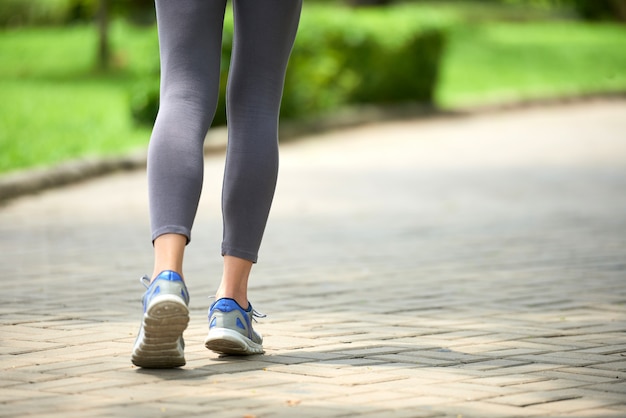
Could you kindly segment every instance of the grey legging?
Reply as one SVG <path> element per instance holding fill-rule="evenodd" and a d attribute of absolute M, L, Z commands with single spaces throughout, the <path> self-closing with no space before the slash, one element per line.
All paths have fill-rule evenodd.
<path fill-rule="evenodd" d="M 230 255 L 256 262 L 275 189 L 278 167 L 278 116 L 287 64 L 296 34 L 301 8 L 301 0 L 233 0 L 235 29 L 227 92 L 227 118 L 229 135 L 222 194 L 224 232 L 221 255 Z M 161 62 L 161 102 L 150 143 L 148 157 L 148 170 L 152 239 L 167 233 L 183 234 L 189 240 L 200 196 L 203 177 L 203 142 L 215 113 L 218 96 L 222 34 L 226 0 L 156 0 L 156 6 Z"/>

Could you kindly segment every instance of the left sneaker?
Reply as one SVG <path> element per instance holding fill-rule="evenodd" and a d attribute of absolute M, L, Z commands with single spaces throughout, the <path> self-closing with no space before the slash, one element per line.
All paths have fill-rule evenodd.
<path fill-rule="evenodd" d="M 243 309 L 235 300 L 228 298 L 223 298 L 214 302 L 210 308 L 208 316 L 209 322 L 209 332 L 205 342 L 206 348 L 220 354 L 245 355 L 261 354 L 265 351 L 262 346 L 263 340 L 262 336 L 253 329 L 252 322 L 257 317 L 264 317 L 266 316 L 254 310 L 250 303 L 247 309 Z"/>
<path fill-rule="evenodd" d="M 189 322 L 189 295 L 182 277 L 174 271 L 162 271 L 150 285 L 150 279 L 146 276 L 141 279 L 147 290 L 143 297 L 143 304 L 144 314 L 138 337 L 135 342 L 132 355 L 132 363 L 142 368 L 171 368 L 184 366 L 186 362 L 184 356 L 184 342 L 182 335 Z"/>

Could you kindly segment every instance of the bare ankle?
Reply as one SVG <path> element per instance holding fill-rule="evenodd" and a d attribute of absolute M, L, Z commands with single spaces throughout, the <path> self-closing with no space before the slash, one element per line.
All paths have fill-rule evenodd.
<path fill-rule="evenodd" d="M 216 293 L 216 299 L 225 298 L 234 299 L 242 308 L 247 309 L 248 306 L 247 291 L 249 275 L 252 267 L 252 262 L 240 258 L 229 256 L 224 256 L 224 271 L 221 282 Z"/>
<path fill-rule="evenodd" d="M 184 252 L 187 241 L 187 237 L 179 234 L 163 234 L 155 239 L 154 244 L 155 259 L 152 280 L 163 271 L 169 270 L 174 271 L 184 278 L 182 271 Z"/>
<path fill-rule="evenodd" d="M 235 300 L 243 309 L 247 309 L 248 305 L 249 305 L 246 291 L 237 290 L 231 289 L 225 289 L 222 285 L 217 291 L 215 296 L 216 300 L 222 299 L 223 298 L 227 298 Z"/>

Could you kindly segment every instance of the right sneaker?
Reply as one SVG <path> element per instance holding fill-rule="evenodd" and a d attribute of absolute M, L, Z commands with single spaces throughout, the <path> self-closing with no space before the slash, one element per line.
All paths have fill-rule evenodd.
<path fill-rule="evenodd" d="M 252 326 L 252 322 L 257 317 L 264 317 L 266 316 L 254 310 L 249 303 L 248 309 L 243 309 L 234 299 L 226 298 L 221 298 L 213 303 L 209 310 L 208 316 L 209 322 L 209 332 L 205 342 L 206 348 L 220 354 L 241 355 L 263 354 L 264 350 L 262 346 L 263 339 L 261 335 L 255 331 Z"/>
<path fill-rule="evenodd" d="M 143 298 L 143 307 L 144 313 L 138 336 L 135 342 L 131 360 L 134 365 L 145 368 L 173 368 L 185 365 L 183 332 L 187 327 L 189 320 L 189 295 L 182 277 L 174 271 L 162 271 L 151 284 L 148 277 L 143 277 L 142 281 L 147 288 Z"/>

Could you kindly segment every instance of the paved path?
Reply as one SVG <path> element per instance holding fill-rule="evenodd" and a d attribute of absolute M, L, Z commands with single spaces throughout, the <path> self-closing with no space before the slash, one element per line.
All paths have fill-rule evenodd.
<path fill-rule="evenodd" d="M 186 335 L 188 364 L 180 370 L 154 371 L 133 368 L 128 357 L 139 324 L 141 287 L 137 277 L 151 269 L 144 172 L 125 173 L 17 200 L 0 208 L 0 264 L 3 270 L 0 312 L 0 417 L 36 416 L 81 417 L 103 416 L 328 417 L 501 417 L 505 416 L 626 417 L 626 101 L 611 101 L 374 125 L 316 136 L 283 146 L 280 182 L 261 257 L 252 280 L 251 301 L 269 316 L 256 326 L 266 337 L 267 354 L 248 358 L 219 358 L 203 348 L 209 296 L 219 281 L 221 224 L 218 204 L 222 156 L 211 156 L 206 163 L 206 186 L 187 260 L 192 316 Z"/>

